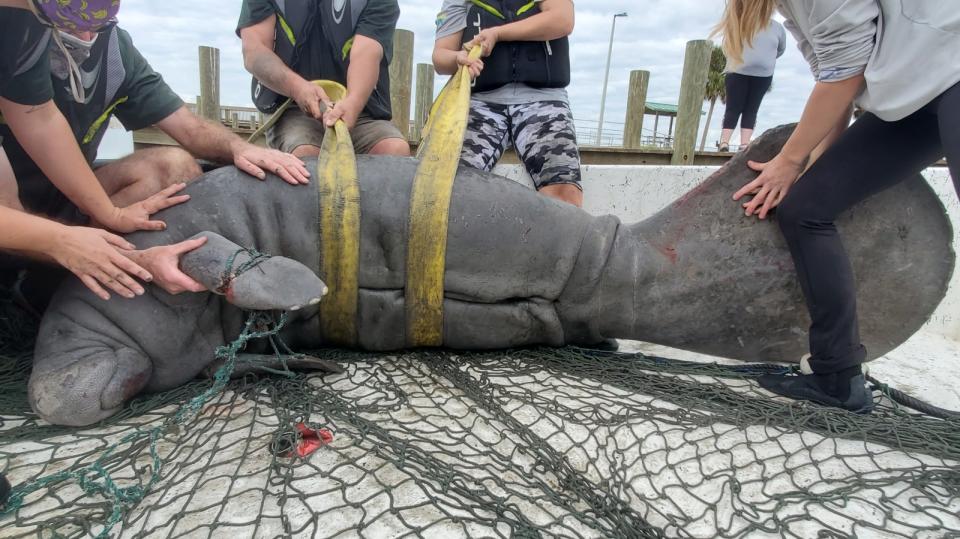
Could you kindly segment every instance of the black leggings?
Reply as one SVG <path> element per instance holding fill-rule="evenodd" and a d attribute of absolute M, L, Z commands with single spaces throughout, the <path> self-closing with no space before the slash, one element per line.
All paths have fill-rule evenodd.
<path fill-rule="evenodd" d="M 790 249 L 812 321 L 809 335 L 811 366 L 818 373 L 836 372 L 861 364 L 865 358 L 865 350 L 860 340 L 856 308 L 855 284 L 851 266 L 834 223 L 841 213 L 866 198 L 913 176 L 943 157 L 947 158 L 955 189 L 960 195 L 960 84 L 957 84 L 917 112 L 902 120 L 886 123 L 868 112 L 855 122 L 792 188 L 776 212 L 778 222 Z"/>
<path fill-rule="evenodd" d="M 757 77 L 728 72 L 725 77 L 726 97 L 726 109 L 723 124 L 723 129 L 735 129 L 739 120 L 742 129 L 754 129 L 756 124 L 757 116 L 762 100 L 772 84 L 773 77 Z"/>

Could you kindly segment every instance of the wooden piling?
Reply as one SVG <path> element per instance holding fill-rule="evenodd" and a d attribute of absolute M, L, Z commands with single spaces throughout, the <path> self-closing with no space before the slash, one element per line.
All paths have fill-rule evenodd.
<path fill-rule="evenodd" d="M 708 40 L 695 40 L 687 43 L 676 125 L 676 134 L 674 138 L 674 152 L 672 160 L 672 165 L 692 165 L 695 157 L 695 147 L 705 95 L 706 83 L 713 44 Z"/>
<path fill-rule="evenodd" d="M 201 95 L 198 105 L 198 115 L 209 120 L 219 122 L 220 118 L 220 52 L 218 48 L 199 46 L 200 83 Z"/>
<path fill-rule="evenodd" d="M 393 122 L 400 131 L 405 139 L 410 139 L 410 110 L 413 61 L 414 37 L 413 31 L 397 29 L 394 35 L 393 55 L 389 69 L 391 93 L 391 103 Z"/>
<path fill-rule="evenodd" d="M 630 77 L 627 108 L 624 129 L 623 144 L 625 148 L 634 149 L 641 148 L 642 131 L 650 76 L 650 71 L 636 70 L 631 72 Z"/>
<path fill-rule="evenodd" d="M 422 63 L 417 65 L 415 104 L 414 125 L 414 131 L 410 140 L 420 141 L 422 137 L 422 131 L 427 121 L 434 98 L 434 67 L 430 64 L 424 64 Z"/>

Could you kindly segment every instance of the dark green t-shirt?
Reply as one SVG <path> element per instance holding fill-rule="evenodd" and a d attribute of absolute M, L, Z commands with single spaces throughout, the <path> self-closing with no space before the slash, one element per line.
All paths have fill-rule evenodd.
<path fill-rule="evenodd" d="M 392 56 L 393 40 L 400 9 L 397 0 L 369 0 L 357 19 L 356 34 L 375 40 L 383 47 L 384 55 L 380 66 L 378 82 L 363 111 L 375 119 L 391 119 L 388 66 Z M 291 68 L 307 80 L 325 79 L 333 80 L 345 85 L 349 61 L 348 46 L 323 39 L 326 25 L 331 25 L 336 18 L 333 9 L 338 0 L 316 0 L 319 22 L 312 29 L 310 37 L 301 47 L 299 57 Z M 277 13 L 278 9 L 272 0 L 244 0 L 237 28 L 237 34 L 242 29 L 256 24 Z M 344 0 L 348 5 L 351 0 Z"/>
<path fill-rule="evenodd" d="M 0 12 L 0 97 L 24 105 L 38 105 L 48 101 L 53 97 L 47 53 L 47 45 L 49 41 L 49 30 L 38 22 L 35 16 L 28 10 L 7 7 L 1 7 Z"/>
<path fill-rule="evenodd" d="M 128 32 L 115 27 L 101 33 L 93 47 L 89 58 L 80 64 L 81 78 L 85 82 L 86 103 L 77 103 L 71 92 L 68 79 L 60 79 L 47 73 L 47 82 L 52 84 L 54 100 L 68 122 L 85 157 L 92 165 L 111 118 L 114 114 L 127 130 L 136 130 L 150 126 L 166 118 L 183 106 L 182 101 L 153 69 L 133 44 Z M 44 212 L 45 199 L 49 196 L 52 185 L 45 179 L 37 166 L 15 140 L 6 125 L 0 125 L 0 134 L 3 138 L 3 147 L 9 157 L 20 186 L 22 200 L 29 210 Z M 62 54 L 52 48 L 57 46 L 51 43 L 51 54 Z"/>

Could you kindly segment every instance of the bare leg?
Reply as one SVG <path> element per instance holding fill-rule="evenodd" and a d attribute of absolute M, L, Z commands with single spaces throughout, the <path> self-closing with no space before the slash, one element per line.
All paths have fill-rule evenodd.
<path fill-rule="evenodd" d="M 410 147 L 408 142 L 399 138 L 387 138 L 378 142 L 370 149 L 369 154 L 372 155 L 392 155 L 404 157 L 410 156 Z"/>
<path fill-rule="evenodd" d="M 539 193 L 545 196 L 559 200 L 573 205 L 581 209 L 583 202 L 583 192 L 576 185 L 570 184 L 555 184 L 546 186 L 540 189 Z"/>
<path fill-rule="evenodd" d="M 302 145 L 295 148 L 291 153 L 295 156 L 299 158 L 304 158 L 317 157 L 320 152 L 320 147 L 311 145 Z"/>
<path fill-rule="evenodd" d="M 754 130 L 752 129 L 741 128 L 740 135 L 740 140 L 741 148 L 748 145 L 752 139 L 752 135 Z"/>
<path fill-rule="evenodd" d="M 394 138 L 388 138 L 380 141 L 373 146 L 369 152 L 370 155 L 393 155 L 406 157 L 410 156 L 410 151 L 409 144 L 402 139 Z M 321 150 L 319 147 L 311 145 L 302 145 L 295 148 L 292 153 L 295 156 L 301 158 L 308 158 L 318 156 Z"/>
<path fill-rule="evenodd" d="M 189 181 L 199 176 L 202 172 L 201 168 L 190 154 L 179 148 L 154 148 L 138 151 L 127 157 L 99 168 L 95 173 L 111 200 L 120 208 L 139 202 L 176 183 Z"/>
<path fill-rule="evenodd" d="M 21 211 L 25 211 L 19 199 L 18 187 L 14 173 L 4 150 L 0 146 L 0 205 Z"/>
<path fill-rule="evenodd" d="M 732 136 L 734 129 L 723 129 L 721 135 L 720 143 L 719 144 L 719 148 L 728 148 L 730 140 Z"/>

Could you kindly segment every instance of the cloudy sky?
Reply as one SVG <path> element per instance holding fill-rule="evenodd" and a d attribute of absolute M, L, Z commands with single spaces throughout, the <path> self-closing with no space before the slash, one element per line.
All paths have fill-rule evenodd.
<path fill-rule="evenodd" d="M 573 78 L 569 91 L 573 110 L 579 127 L 595 126 L 599 113 L 603 78 L 613 13 L 626 11 L 629 17 L 617 19 L 605 116 L 605 129 L 621 129 L 624 119 L 630 70 L 643 69 L 652 72 L 648 101 L 677 103 L 685 45 L 688 40 L 706 38 L 723 9 L 724 0 L 582 0 L 576 4 L 576 27 L 571 39 Z M 185 100 L 192 101 L 199 92 L 197 46 L 208 45 L 221 48 L 222 103 L 226 105 L 249 105 L 249 76 L 243 69 L 239 41 L 234 32 L 241 4 L 240 0 L 165 0 L 161 2 L 125 0 L 120 13 L 120 24 L 131 33 L 138 47 L 152 64 Z M 792 39 L 788 50 L 778 65 L 772 93 L 768 95 L 761 110 L 758 130 L 797 120 L 813 81 Z M 398 27 L 415 32 L 415 63 L 429 63 L 433 40 L 434 22 L 442 0 L 400 0 L 401 15 Z M 718 139 L 721 108 L 718 104 L 708 144 Z M 645 130 L 652 128 L 652 120 L 645 124 Z M 443 82 L 437 77 L 437 89 Z"/>

